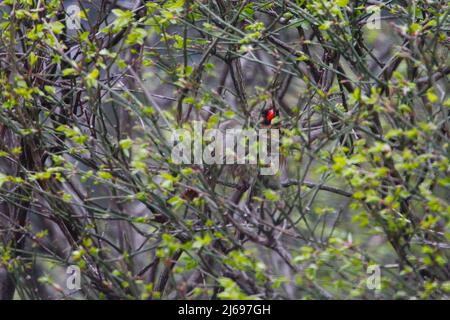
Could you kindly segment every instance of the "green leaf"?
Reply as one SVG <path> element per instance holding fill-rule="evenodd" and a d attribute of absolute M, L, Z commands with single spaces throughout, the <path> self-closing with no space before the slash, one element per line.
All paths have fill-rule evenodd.
<path fill-rule="evenodd" d="M 438 98 L 436 94 L 435 95 L 432 88 L 431 88 L 427 91 L 426 96 L 427 94 L 427 99 L 431 102 L 429 103 L 434 103 L 438 101 Z"/>
<path fill-rule="evenodd" d="M 280 195 L 273 190 L 271 189 L 267 189 L 263 191 L 264 195 L 264 196 L 267 200 L 275 202 L 280 200 Z"/>
<path fill-rule="evenodd" d="M 185 200 L 179 197 L 180 196 L 175 196 L 171 198 L 167 201 L 167 202 L 171 205 L 177 209 L 185 203 Z"/>
<path fill-rule="evenodd" d="M 63 70 L 62 73 L 64 77 L 75 74 L 77 73 L 75 69 L 73 68 L 67 68 Z"/>
<path fill-rule="evenodd" d="M 132 21 L 134 16 L 133 12 L 129 10 L 113 9 L 112 11 L 116 18 L 113 23 L 114 28 L 113 29 L 114 33 L 119 31 L 123 28 L 129 25 Z"/>
<path fill-rule="evenodd" d="M 97 80 L 99 76 L 99 70 L 96 68 L 95 67 L 85 78 L 87 87 L 89 88 L 94 87 L 97 85 Z"/>
<path fill-rule="evenodd" d="M 128 138 L 129 139 L 124 139 L 119 142 L 119 144 L 121 148 L 121 149 L 126 150 L 130 149 L 133 144 L 133 141 L 132 140 Z"/>
<path fill-rule="evenodd" d="M 36 63 L 38 59 L 37 55 L 33 52 L 31 52 L 29 56 L 29 62 L 31 66 L 34 66 Z"/>
<path fill-rule="evenodd" d="M 349 1 L 350 0 L 336 0 L 336 4 L 341 7 L 346 7 L 348 5 Z"/>
<path fill-rule="evenodd" d="M 51 31 L 56 34 L 61 34 L 63 31 L 65 27 L 66 26 L 62 23 L 58 21 L 55 21 L 49 25 Z"/>
<path fill-rule="evenodd" d="M 220 119 L 220 115 L 219 114 L 215 114 L 211 116 L 210 116 L 209 120 L 208 118 L 207 128 L 210 129 L 216 126 L 218 123 Z"/>
<path fill-rule="evenodd" d="M 101 178 L 107 180 L 113 179 L 111 178 L 113 177 L 111 173 L 106 171 L 100 171 L 96 174 Z"/>

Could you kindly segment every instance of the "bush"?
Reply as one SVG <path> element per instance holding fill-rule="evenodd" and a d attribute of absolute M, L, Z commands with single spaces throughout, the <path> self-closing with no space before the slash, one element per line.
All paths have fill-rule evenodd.
<path fill-rule="evenodd" d="M 219 0 L 107 1 L 7 0 L 0 2 L 0 290 L 0 299 L 99 299 L 438 299 L 449 298 L 450 285 L 449 250 L 449 141 L 450 131 L 448 7 L 447 1 L 350 1 L 346 0 L 246 1 Z M 277 175 L 258 174 L 263 165 L 178 164 L 171 156 L 174 146 L 170 135 L 177 129 L 192 133 L 197 120 L 206 129 L 265 127 L 278 130 L 281 167 Z M 74 280 L 80 270 L 81 287 Z"/>

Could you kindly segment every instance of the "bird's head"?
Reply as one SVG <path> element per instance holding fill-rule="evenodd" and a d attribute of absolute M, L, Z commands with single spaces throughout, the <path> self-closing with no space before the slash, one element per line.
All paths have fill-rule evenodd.
<path fill-rule="evenodd" d="M 260 118 L 259 124 L 264 127 L 276 127 L 279 123 L 279 110 L 273 106 L 270 106 L 270 107 L 262 109 L 261 113 Z"/>

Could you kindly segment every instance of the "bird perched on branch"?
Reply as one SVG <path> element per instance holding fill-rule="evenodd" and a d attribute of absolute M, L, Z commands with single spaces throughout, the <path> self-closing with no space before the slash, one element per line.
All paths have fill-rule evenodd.
<path fill-rule="evenodd" d="M 256 109 L 251 114 L 249 118 L 245 119 L 237 117 L 223 121 L 218 125 L 218 129 L 224 134 L 223 145 L 226 149 L 223 155 L 225 165 L 214 166 L 206 166 L 207 176 L 211 178 L 215 177 L 224 182 L 231 177 L 234 181 L 238 176 L 240 181 L 244 180 L 249 184 L 261 182 L 264 187 L 274 189 L 279 189 L 284 181 L 287 181 L 289 177 L 287 170 L 287 152 L 279 152 L 279 148 L 285 131 L 293 127 L 292 123 L 289 123 L 289 119 L 283 120 L 279 110 L 273 103 L 268 106 Z M 250 163 L 246 162 L 239 162 L 236 154 L 237 146 L 235 150 L 236 141 L 234 137 L 227 136 L 226 131 L 236 129 L 255 130 L 256 134 L 262 129 L 271 130 L 277 130 L 277 141 L 272 141 L 272 136 L 268 133 L 267 150 L 267 154 L 276 153 L 278 169 L 276 173 L 272 175 L 261 175 L 260 172 L 263 167 L 268 165 L 258 161 Z M 290 135 L 291 145 L 309 145 L 314 141 L 322 136 L 326 136 L 322 125 L 319 124 L 312 128 L 299 128 L 300 135 L 296 136 Z M 244 157 L 248 157 L 250 150 L 250 142 L 247 146 L 248 137 L 244 137 L 244 141 L 240 141 L 237 143 L 245 143 L 246 152 Z M 231 154 L 233 161 L 226 163 L 225 158 Z M 271 150 L 275 145 L 277 150 Z M 262 142 L 258 138 L 258 143 Z M 231 151 L 229 146 L 233 146 Z"/>

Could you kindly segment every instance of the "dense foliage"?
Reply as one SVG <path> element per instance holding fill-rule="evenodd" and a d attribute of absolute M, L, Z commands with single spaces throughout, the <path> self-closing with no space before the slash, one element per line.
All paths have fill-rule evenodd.
<path fill-rule="evenodd" d="M 0 0 L 0 299 L 88 298 L 93 299 L 411 299 L 443 299 L 450 297 L 449 146 L 450 132 L 448 2 L 441 0 L 376 1 L 320 0 L 272 1 L 222 0 L 110 1 Z M 218 128 L 231 121 L 250 127 L 266 107 L 277 109 L 276 122 L 281 131 L 280 149 L 287 166 L 277 176 L 259 176 L 251 166 L 177 164 L 171 161 L 170 133 L 177 128 L 192 130 L 193 120 L 203 120 L 205 128 Z M 66 268 L 71 265 L 81 268 L 81 290 L 66 288 Z M 381 288 L 371 288 L 368 278 L 378 266 L 381 272 Z M 78 25 L 73 8 L 80 8 Z"/>

